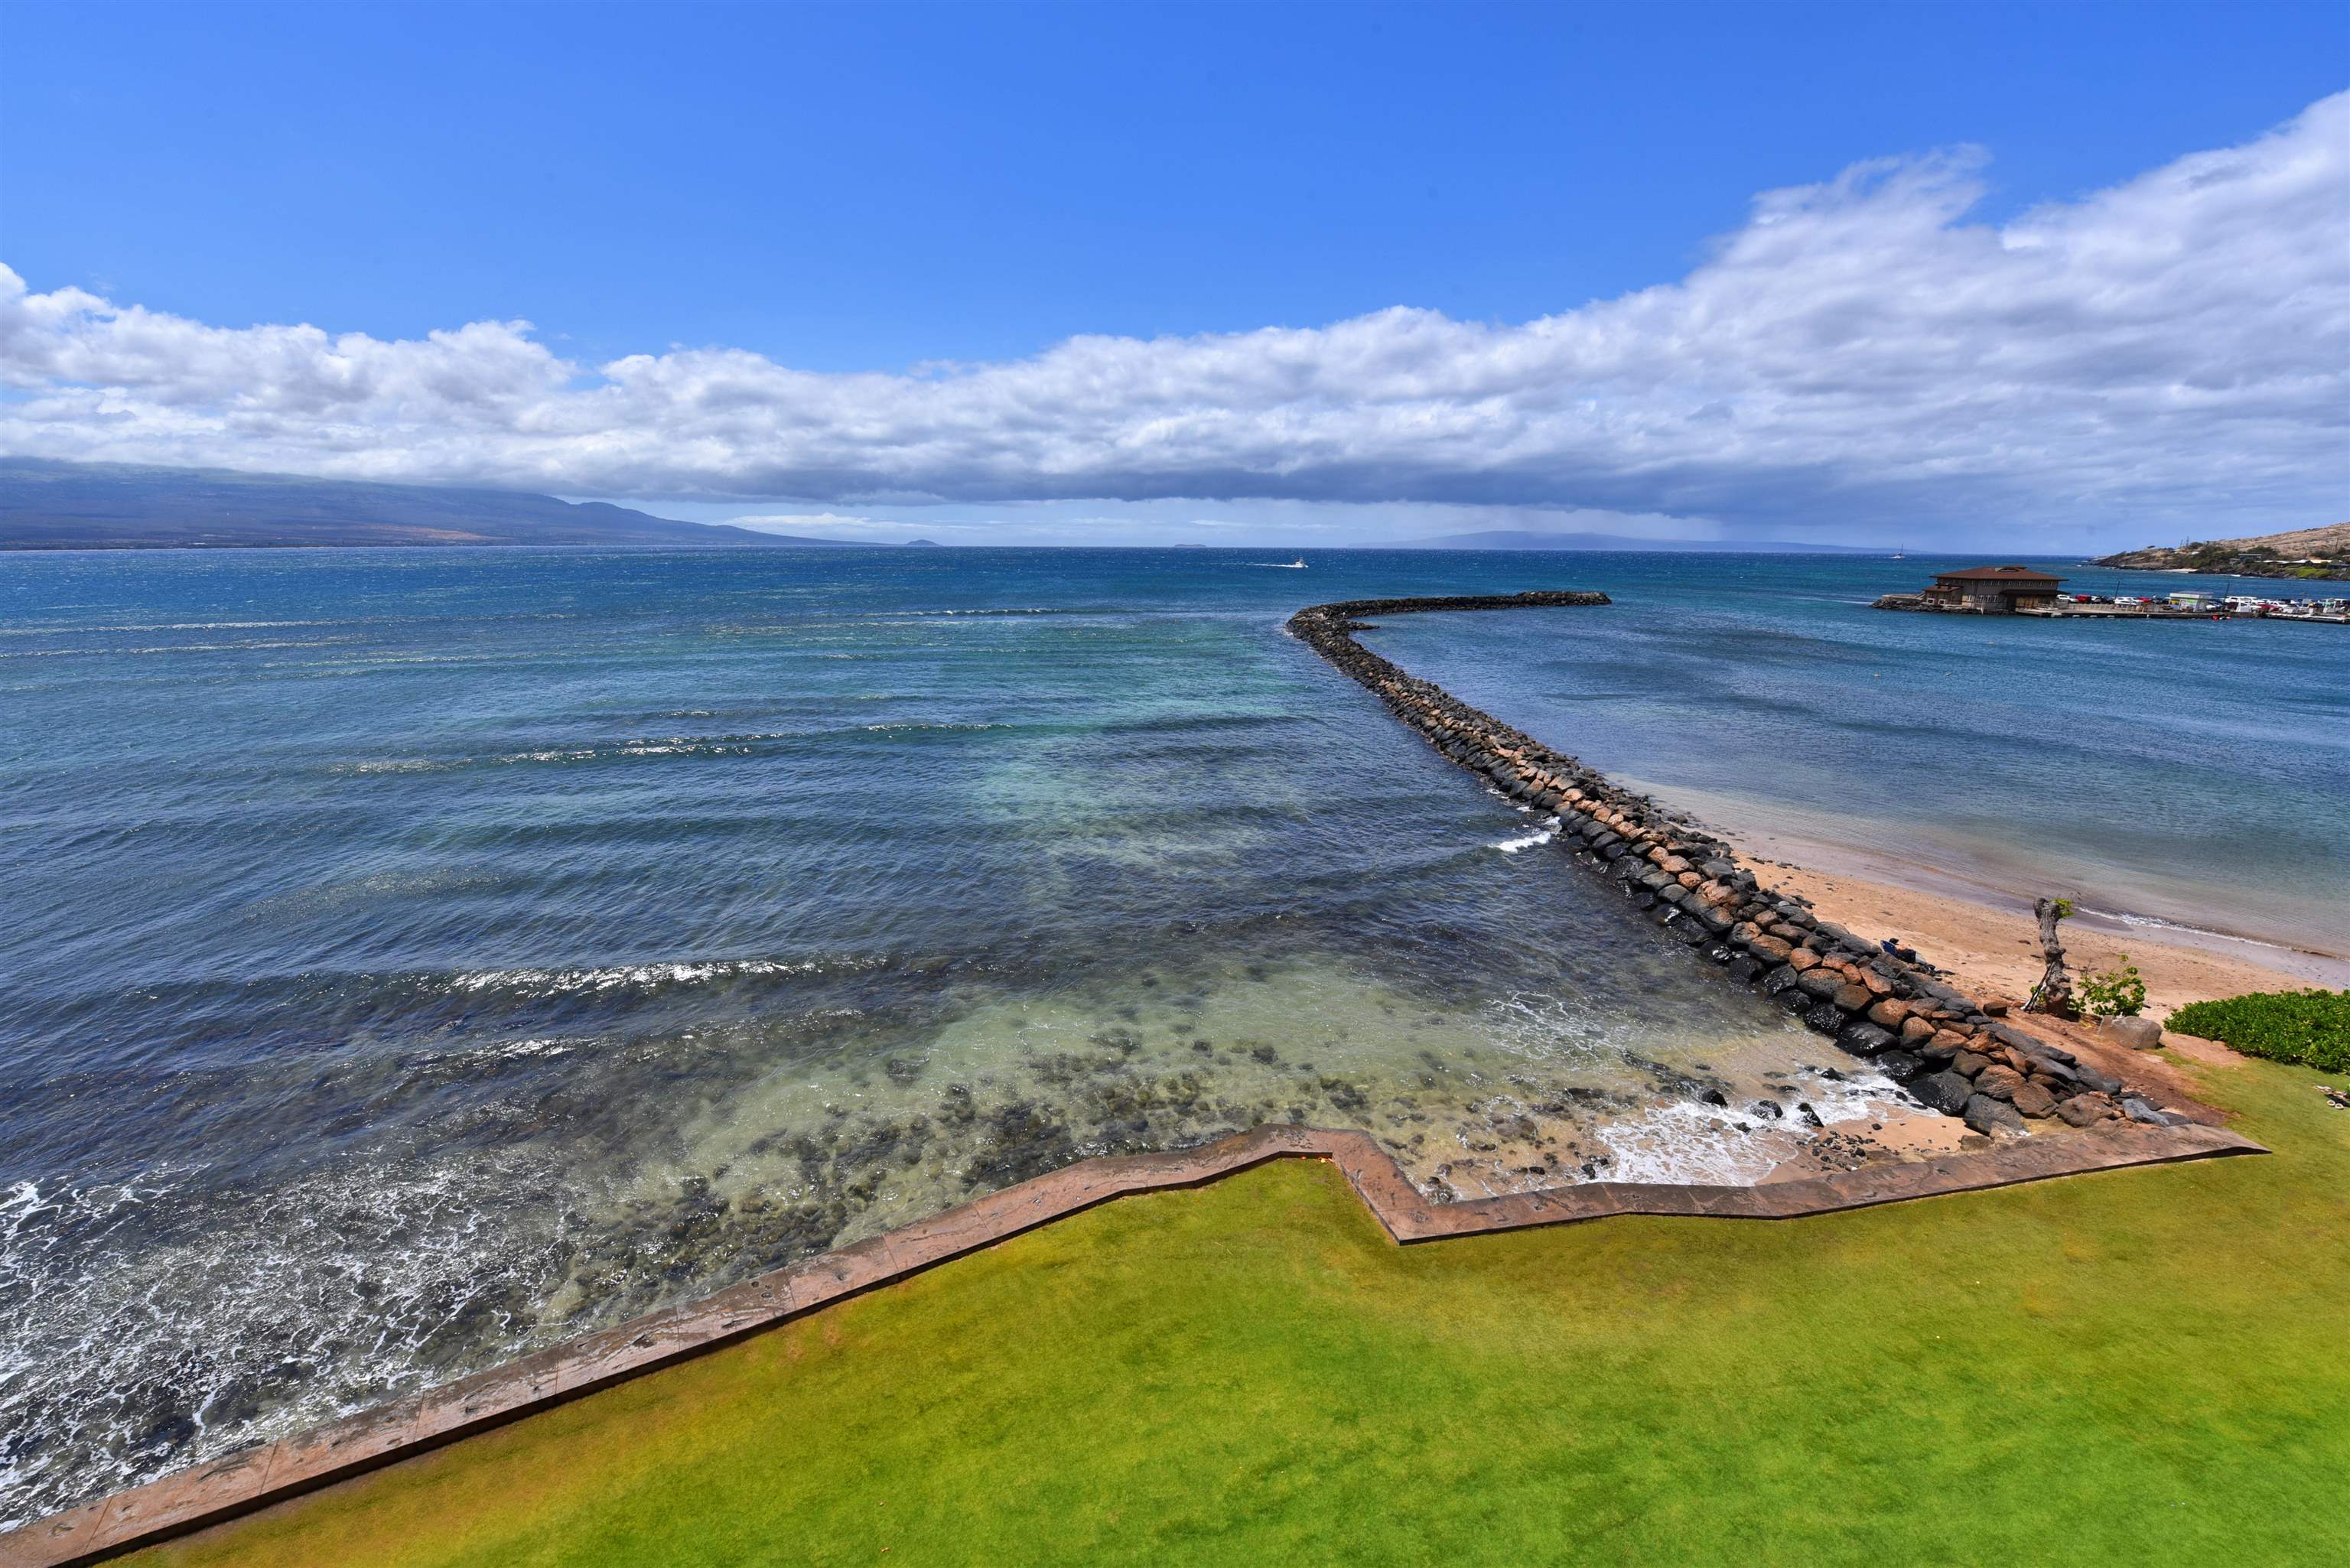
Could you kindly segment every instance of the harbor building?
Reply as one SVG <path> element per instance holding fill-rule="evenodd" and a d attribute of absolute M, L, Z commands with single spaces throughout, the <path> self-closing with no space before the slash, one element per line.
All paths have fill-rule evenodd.
<path fill-rule="evenodd" d="M 1973 613 L 2014 613 L 2021 610 L 2046 608 L 2053 605 L 2064 579 L 2018 565 L 1972 567 L 1938 575 L 1922 595 L 1928 607 Z"/>

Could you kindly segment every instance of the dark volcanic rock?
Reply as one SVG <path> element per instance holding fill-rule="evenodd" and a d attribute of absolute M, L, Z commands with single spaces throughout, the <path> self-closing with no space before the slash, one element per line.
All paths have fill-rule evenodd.
<path fill-rule="evenodd" d="M 1976 1093 L 1968 1099 L 1961 1113 L 1968 1126 L 1975 1131 L 1992 1136 L 2022 1134 L 2025 1130 L 2022 1117 L 2006 1102 Z"/>
<path fill-rule="evenodd" d="M 1998 1099 L 2012 1101 L 2016 1094 L 2026 1086 L 2022 1075 L 2003 1065 L 1992 1064 L 1985 1067 L 1974 1076 L 1973 1085 L 1976 1093 Z"/>
<path fill-rule="evenodd" d="M 2118 1109 L 2103 1095 L 2085 1094 L 2073 1096 L 2058 1103 L 2056 1112 L 2059 1117 L 2074 1127 L 2085 1127 L 2102 1120 L 2113 1118 L 2119 1115 Z"/>
<path fill-rule="evenodd" d="M 1946 1070 L 1917 1079 L 1908 1086 L 1909 1092 L 1926 1105 L 1949 1115 L 1960 1115 L 1972 1094 L 1972 1086 L 1966 1079 Z"/>
<path fill-rule="evenodd" d="M 1802 1014 L 1805 1023 L 1818 1033 L 1832 1035 L 1839 1034 L 1846 1025 L 1846 1015 L 1831 1002 L 1824 1002 Z"/>
<path fill-rule="evenodd" d="M 2057 1103 L 2054 1096 L 2045 1088 L 2035 1083 L 2028 1083 L 2014 1092 L 2012 1102 L 2020 1114 L 2029 1118 L 2044 1118 L 2054 1112 Z"/>
<path fill-rule="evenodd" d="M 1878 1069 L 1898 1082 L 1905 1082 L 1923 1072 L 1926 1064 L 1920 1058 L 1906 1051 L 1895 1049 L 1886 1051 L 1875 1059 Z"/>
<path fill-rule="evenodd" d="M 1843 1028 L 1836 1036 L 1838 1044 L 1852 1054 L 1866 1056 L 1874 1056 L 1889 1049 L 1894 1044 L 1894 1037 L 1887 1031 L 1876 1024 L 1856 1022 Z"/>

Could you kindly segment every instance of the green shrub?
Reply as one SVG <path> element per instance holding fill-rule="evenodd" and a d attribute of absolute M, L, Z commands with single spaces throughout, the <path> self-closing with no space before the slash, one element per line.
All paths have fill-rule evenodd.
<path fill-rule="evenodd" d="M 2105 1018 L 2136 1016 L 2144 1009 L 2147 992 L 2137 967 L 2126 963 L 2127 954 L 2122 954 L 2125 968 L 2083 976 L 2078 993 L 2082 1010 L 2092 1015 Z"/>
<path fill-rule="evenodd" d="M 2179 1032 L 2221 1042 L 2244 1054 L 2312 1066 L 2324 1072 L 2350 1072 L 2350 991 L 2333 992 L 2314 989 L 2299 992 L 2253 993 L 2223 1000 L 2195 1002 L 2172 1012 L 2168 1026 Z"/>

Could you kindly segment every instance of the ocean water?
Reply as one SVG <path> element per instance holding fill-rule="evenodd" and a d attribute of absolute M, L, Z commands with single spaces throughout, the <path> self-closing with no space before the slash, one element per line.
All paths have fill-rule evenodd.
<path fill-rule="evenodd" d="M 1690 960 L 1547 846 L 1548 825 L 1478 787 L 1281 629 L 1301 604 L 1367 595 L 1596 586 L 1620 601 L 1606 610 L 1402 618 L 1369 638 L 1397 659 L 1586 760 L 1668 786 L 1796 805 L 1882 832 L 2031 842 L 2045 866 L 2122 866 L 2207 919 L 2276 933 L 2334 929 L 2350 781 L 2350 637 L 2315 627 L 2039 628 L 1883 615 L 1860 607 L 1934 565 L 1818 558 L 1313 554 L 1304 572 L 1264 552 L 878 550 L 831 553 L 240 552 L 0 556 L 0 1519 L 23 1518 L 683 1298 L 1090 1154 L 1188 1144 L 1269 1119 L 1367 1127 L 1439 1196 L 1585 1179 L 1757 1179 L 1794 1136 L 1742 1108 L 1764 1097 L 1836 1119 L 1882 1115 L 1896 1093 L 1741 992 L 1691 981 Z"/>

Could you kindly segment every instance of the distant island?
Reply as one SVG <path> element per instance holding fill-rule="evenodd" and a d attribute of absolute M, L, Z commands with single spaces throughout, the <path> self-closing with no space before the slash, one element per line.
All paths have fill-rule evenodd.
<path fill-rule="evenodd" d="M 852 547 L 850 541 L 767 534 L 725 524 L 704 524 L 661 518 L 604 503 L 567 503 L 554 497 L 512 492 L 340 481 L 234 472 L 0 458 L 0 549 L 178 548 L 429 545 L 558 545 L 577 547 L 805 548 Z"/>
<path fill-rule="evenodd" d="M 2144 548 L 2094 559 L 2089 565 L 2125 568 L 2188 571 L 2209 574 L 2276 578 L 2350 579 L 2350 522 L 2258 536 Z"/>
<path fill-rule="evenodd" d="M 926 538 L 915 538 L 904 542 L 905 545 L 910 547 L 941 547 L 938 542 Z"/>
<path fill-rule="evenodd" d="M 1592 533 L 1552 533 L 1524 530 L 1491 530 L 1426 537 L 1375 547 L 1402 549 L 1554 551 L 1877 554 L 1887 553 L 1882 546 L 1850 546 L 1771 541 L 1659 539 Z"/>

